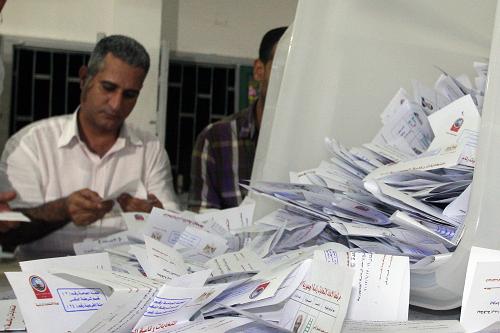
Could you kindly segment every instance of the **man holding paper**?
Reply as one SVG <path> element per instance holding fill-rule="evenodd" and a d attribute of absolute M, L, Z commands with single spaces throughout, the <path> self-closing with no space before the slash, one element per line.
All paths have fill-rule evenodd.
<path fill-rule="evenodd" d="M 16 189 L 17 197 L 11 205 L 24 213 L 33 220 L 40 221 L 48 225 L 68 221 L 74 222 L 48 237 L 51 241 L 46 244 L 51 250 L 57 237 L 60 241 L 63 234 L 56 235 L 66 229 L 65 236 L 76 235 L 90 238 L 89 230 L 81 228 L 101 219 L 113 208 L 113 198 L 117 200 L 122 210 L 149 212 L 153 206 L 177 209 L 176 197 L 173 190 L 169 159 L 163 147 L 156 137 L 125 122 L 135 105 L 149 69 L 149 55 L 143 46 L 133 39 L 125 36 L 115 35 L 100 39 L 91 55 L 88 65 L 81 67 L 79 72 L 81 92 L 80 105 L 73 114 L 45 119 L 24 128 L 8 140 L 0 162 L 0 173 L 6 175 L 8 187 Z M 98 225 L 96 236 L 103 236 L 101 232 L 105 226 L 117 230 L 116 225 Z M 79 238 L 69 238 L 67 247 Z"/>

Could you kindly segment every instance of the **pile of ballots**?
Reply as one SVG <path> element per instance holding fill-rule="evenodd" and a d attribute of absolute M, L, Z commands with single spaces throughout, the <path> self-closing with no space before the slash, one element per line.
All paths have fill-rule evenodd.
<path fill-rule="evenodd" d="M 22 329 L 23 319 L 28 332 L 135 332 L 198 332 L 203 333 L 240 332 L 402 332 L 426 331 L 441 332 L 464 332 L 458 321 L 408 321 L 410 274 L 408 257 L 352 251 L 340 243 L 330 242 L 297 248 L 300 238 L 298 234 L 286 241 L 273 238 L 269 241 L 261 235 L 251 238 L 238 231 L 252 228 L 245 221 L 251 221 L 254 205 L 250 203 L 230 210 L 215 212 L 213 216 L 182 213 L 154 209 L 150 215 L 130 213 L 123 214 L 130 230 L 104 239 L 84 242 L 86 254 L 21 262 L 21 272 L 5 273 L 17 298 L 0 302 L 0 318 L 16 329 Z M 282 235 L 302 229 L 301 235 L 309 239 L 308 233 L 317 233 L 311 223 L 326 227 L 324 222 L 306 219 L 285 209 L 275 213 L 275 220 L 267 217 L 270 232 L 280 219 L 294 217 L 281 231 Z M 264 256 L 258 250 L 259 243 L 269 248 L 284 249 Z"/>
<path fill-rule="evenodd" d="M 411 269 L 427 268 L 444 262 L 460 241 L 474 166 L 474 157 L 487 72 L 487 65 L 476 63 L 477 76 L 473 88 L 468 79 L 442 73 L 433 90 L 415 81 L 413 99 L 401 88 L 382 114 L 382 129 L 370 143 L 348 150 L 332 138 L 325 141 L 332 158 L 314 169 L 290 173 L 291 183 L 257 182 L 245 186 L 252 192 L 282 203 L 283 207 L 257 220 L 253 218 L 255 202 L 249 197 L 239 207 L 202 213 L 176 212 L 154 208 L 151 213 L 121 213 L 126 230 L 98 239 L 89 239 L 74 245 L 75 256 L 20 262 L 21 272 L 6 272 L 16 298 L 0 301 L 0 319 L 6 322 L 5 327 L 20 329 L 23 321 L 28 332 L 135 332 L 201 332 L 205 333 L 240 332 L 464 332 L 458 321 L 408 321 Z"/>
<path fill-rule="evenodd" d="M 274 223 L 277 228 L 274 237 L 279 239 L 269 248 L 261 249 L 261 254 L 284 251 L 301 245 L 291 240 L 305 241 L 309 244 L 320 244 L 324 242 L 340 242 L 352 250 L 405 256 L 409 257 L 412 269 L 428 268 L 429 264 L 443 264 L 459 243 L 463 233 L 475 163 L 475 154 L 478 138 L 487 72 L 487 65 L 483 63 L 473 63 L 477 74 L 474 87 L 466 76 L 452 77 L 443 71 L 433 90 L 419 82 L 413 82 L 414 92 L 413 99 L 403 88 L 397 92 L 380 116 L 383 125 L 371 142 L 349 149 L 334 139 L 324 139 L 331 157 L 330 161 L 322 161 L 317 168 L 290 173 L 290 183 L 257 182 L 248 187 L 255 192 L 283 203 L 286 209 L 280 213 L 280 219 L 288 221 L 286 225 Z M 262 222 L 266 226 L 277 217 L 272 216 Z M 298 227 L 301 217 L 305 221 L 302 228 Z M 256 237 L 264 237 L 265 233 Z"/>

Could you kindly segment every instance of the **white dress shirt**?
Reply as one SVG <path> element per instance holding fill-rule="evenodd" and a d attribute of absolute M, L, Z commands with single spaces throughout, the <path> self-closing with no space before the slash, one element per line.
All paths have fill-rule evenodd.
<path fill-rule="evenodd" d="M 178 209 L 177 199 L 173 189 L 170 163 L 165 150 L 157 138 L 146 132 L 125 123 L 122 127 L 118 138 L 113 146 L 102 158 L 90 151 L 78 134 L 77 111 L 70 115 L 54 117 L 39 121 L 22 129 L 8 140 L 0 160 L 0 172 L 6 174 L 7 184 L 0 184 L 2 190 L 15 189 L 18 197 L 11 203 L 11 207 L 33 207 L 67 196 L 76 191 L 86 188 L 93 190 L 106 199 L 132 183 L 140 183 L 147 193 L 155 194 L 167 209 Z M 87 237 L 95 236 L 95 228 L 99 230 L 98 234 L 102 236 L 105 225 L 95 223 L 88 228 L 78 227 L 72 223 L 35 243 L 42 242 L 51 247 L 61 242 L 61 238 L 72 234 L 71 243 Z M 117 225 L 110 225 L 111 229 L 116 229 Z M 67 244 L 62 247 L 67 247 L 71 244 L 63 240 Z"/>

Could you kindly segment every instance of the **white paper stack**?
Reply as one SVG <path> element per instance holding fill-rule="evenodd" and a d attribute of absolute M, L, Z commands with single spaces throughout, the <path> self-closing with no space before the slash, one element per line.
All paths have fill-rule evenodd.
<path fill-rule="evenodd" d="M 475 88 L 465 76 L 453 77 L 443 71 L 433 89 L 414 80 L 414 98 L 403 89 L 398 91 L 381 115 L 382 128 L 370 143 L 348 149 L 334 139 L 324 139 L 331 156 L 330 161 L 322 161 L 317 168 L 298 172 L 290 172 L 291 183 L 255 182 L 246 187 L 254 192 L 285 204 L 285 209 L 272 214 L 252 227 L 254 232 L 259 231 L 254 238 L 261 255 L 276 254 L 302 246 L 318 245 L 327 242 L 338 242 L 356 251 L 408 256 L 413 269 L 423 269 L 430 264 L 441 264 L 457 246 L 463 233 L 475 163 L 475 156 L 487 68 L 486 64 L 474 63 L 478 75 Z M 274 224 L 275 230 L 268 230 Z M 293 244 L 294 239 L 301 242 Z"/>

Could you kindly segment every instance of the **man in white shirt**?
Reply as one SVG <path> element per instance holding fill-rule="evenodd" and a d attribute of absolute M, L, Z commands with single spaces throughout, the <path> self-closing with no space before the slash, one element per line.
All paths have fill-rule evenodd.
<path fill-rule="evenodd" d="M 149 55 L 141 44 L 128 37 L 116 35 L 104 38 L 98 42 L 90 58 L 88 67 L 82 67 L 79 72 L 81 89 L 80 106 L 74 114 L 46 119 L 27 126 L 10 138 L 5 147 L 0 163 L 0 172 L 7 176 L 7 188 L 15 189 L 18 197 L 10 203 L 34 220 L 49 224 L 70 221 L 74 222 L 43 239 L 49 248 L 54 248 L 54 242 L 64 242 L 55 247 L 69 248 L 73 242 L 86 237 L 103 236 L 103 224 L 90 233 L 91 228 L 81 228 L 101 219 L 112 209 L 113 203 L 112 199 L 116 199 L 123 211 L 140 211 L 149 212 L 154 206 L 176 209 L 177 203 L 172 184 L 172 179 L 168 157 L 159 140 L 152 135 L 125 122 L 135 105 L 149 68 Z M 79 236 L 62 240 L 66 233 Z"/>

